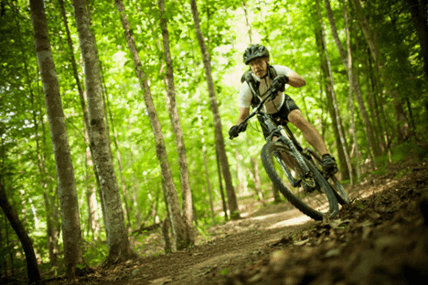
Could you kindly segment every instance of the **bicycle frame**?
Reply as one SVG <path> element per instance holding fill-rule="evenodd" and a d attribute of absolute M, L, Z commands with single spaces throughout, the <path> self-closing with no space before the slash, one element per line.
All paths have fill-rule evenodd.
<path fill-rule="evenodd" d="M 262 117 L 269 130 L 269 136 L 265 138 L 267 142 L 274 141 L 274 136 L 278 137 L 275 141 L 282 142 L 287 148 L 285 151 L 287 154 L 294 157 L 303 171 L 303 177 L 296 179 L 292 175 L 290 170 L 283 162 L 279 157 L 279 153 L 275 155 L 276 160 L 278 161 L 280 165 L 293 187 L 300 187 L 302 180 L 311 177 L 311 172 L 306 164 L 303 159 L 301 154 L 304 150 L 297 141 L 291 131 L 288 127 L 287 124 L 283 125 L 277 122 L 273 119 L 272 115 L 268 115 L 260 111 L 261 108 L 264 104 L 272 95 L 276 91 L 271 89 L 259 104 L 259 105 L 255 107 L 248 117 L 243 120 L 240 125 L 245 125 L 249 119 L 256 115 L 256 114 L 260 114 Z"/>

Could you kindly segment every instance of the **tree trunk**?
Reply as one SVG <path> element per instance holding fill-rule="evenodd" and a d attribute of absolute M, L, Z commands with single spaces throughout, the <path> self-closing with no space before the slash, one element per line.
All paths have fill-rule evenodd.
<path fill-rule="evenodd" d="M 205 174 L 206 180 L 209 196 L 210 205 L 212 220 L 213 224 L 215 224 L 215 215 L 214 210 L 212 193 L 212 189 L 209 177 L 208 166 L 206 151 L 205 142 L 205 138 L 203 128 L 202 120 L 199 102 L 199 96 L 197 100 L 198 102 L 197 115 L 200 131 L 202 147 L 202 151 L 204 163 Z M 197 94 L 199 95 L 199 93 L 197 90 Z"/>
<path fill-rule="evenodd" d="M 259 173 L 258 165 L 258 161 L 256 157 L 251 157 L 251 162 L 252 168 L 253 169 L 248 171 L 250 176 L 253 180 L 254 186 L 256 194 L 261 202 L 264 204 L 266 204 L 265 203 L 260 187 L 261 187 L 261 183 Z"/>
<path fill-rule="evenodd" d="M 21 50 L 23 57 L 23 61 L 25 73 L 25 78 L 29 91 L 31 105 L 33 117 L 34 131 L 36 147 L 37 163 L 40 175 L 40 183 L 43 190 L 46 216 L 47 238 L 47 243 L 49 258 L 51 264 L 57 264 L 57 256 L 59 247 L 58 243 L 59 229 L 53 225 L 57 222 L 52 220 L 58 216 L 53 216 L 53 210 L 49 202 L 46 198 L 48 195 L 48 183 L 46 182 L 47 176 L 47 170 L 45 164 L 45 156 L 40 146 L 39 129 L 39 125 L 37 113 L 39 109 L 35 101 L 35 97 L 32 86 L 32 81 L 29 72 L 29 68 L 27 60 L 25 56 L 24 44 L 21 37 L 18 38 L 18 44 Z M 15 14 L 15 22 L 19 33 L 20 31 L 20 20 L 16 17 L 20 14 L 17 6 L 14 10 Z M 41 119 L 43 138 L 45 137 L 45 131 L 43 121 L 43 115 L 41 115 Z M 43 140 L 43 145 L 42 149 L 46 149 L 46 140 Z"/>
<path fill-rule="evenodd" d="M 345 148 L 345 139 L 344 134 L 342 128 L 341 121 L 334 90 L 334 81 L 332 73 L 330 61 L 328 52 L 327 47 L 325 44 L 325 34 L 323 22 L 321 12 L 319 5 L 319 1 L 317 0 L 317 7 L 320 19 L 321 25 L 321 30 L 322 42 L 324 43 L 324 47 L 326 58 L 328 69 L 329 76 L 331 84 L 331 93 L 333 101 L 334 111 L 335 109 L 335 115 L 337 122 L 337 127 L 339 132 L 340 138 L 345 156 L 349 171 L 350 180 L 352 186 L 353 182 L 353 175 L 351 162 L 348 154 Z"/>
<path fill-rule="evenodd" d="M 246 22 L 250 45 L 252 44 L 252 31 L 251 26 L 248 15 L 247 6 L 245 0 L 242 0 L 242 7 L 244 11 Z"/>
<path fill-rule="evenodd" d="M 338 35 L 333 16 L 331 9 L 329 0 L 324 0 L 330 25 L 334 39 L 343 63 L 348 73 L 348 77 L 350 85 L 349 87 L 355 94 L 361 115 L 362 116 L 369 144 L 375 158 L 375 164 L 378 157 L 382 155 L 382 153 L 375 139 L 373 131 L 373 127 L 368 115 L 362 96 L 361 92 L 361 88 L 358 79 L 352 71 L 352 60 L 351 55 L 350 46 L 348 46 L 348 57 L 344 50 L 341 42 Z M 349 34 L 348 30 L 346 27 L 347 35 Z"/>
<path fill-rule="evenodd" d="M 167 20 L 163 16 L 165 12 L 164 0 L 158 0 L 158 4 L 160 11 L 160 22 L 163 40 L 164 54 L 167 68 L 166 73 L 167 88 L 168 90 L 167 104 L 172 127 L 176 138 L 176 145 L 178 156 L 180 172 L 181 187 L 183 202 L 183 215 L 186 225 L 190 242 L 194 243 L 195 239 L 194 237 L 193 220 L 192 196 L 189 179 L 185 145 L 183 137 L 183 133 L 176 104 L 176 96 L 174 83 L 173 64 L 171 57 L 169 43 L 169 36 L 167 24 Z"/>
<path fill-rule="evenodd" d="M 133 36 L 129 28 L 129 24 L 123 3 L 121 0 L 115 0 L 120 16 L 130 52 L 133 58 L 135 71 L 144 94 L 144 99 L 152 129 L 155 137 L 156 151 L 157 156 L 161 169 L 165 201 L 167 204 L 171 225 L 176 247 L 179 250 L 189 246 L 191 242 L 190 234 L 184 220 L 182 219 L 178 200 L 176 188 L 173 181 L 170 169 L 160 123 L 154 106 L 149 84 L 149 79 L 142 70 L 142 64 L 138 54 Z"/>
<path fill-rule="evenodd" d="M 222 202 L 223 210 L 225 215 L 225 219 L 226 221 L 228 220 L 227 207 L 226 199 L 224 193 L 222 174 L 220 161 L 218 152 L 216 150 L 216 159 L 218 176 L 219 182 L 219 186 Z"/>
<path fill-rule="evenodd" d="M 321 72 L 320 73 L 321 81 L 324 83 L 319 85 L 325 84 L 326 102 L 326 107 L 332 121 L 333 134 L 334 134 L 339 162 L 339 168 L 341 175 L 341 179 L 346 180 L 350 179 L 350 174 L 344 151 L 348 150 L 347 145 L 343 146 L 341 141 L 339 132 L 338 128 L 338 124 L 334 109 L 332 95 L 332 89 L 331 82 L 328 80 L 329 76 L 328 69 L 328 65 L 326 59 L 323 55 L 325 51 L 325 45 L 323 40 L 321 27 L 315 24 L 315 38 L 316 38 L 319 55 Z M 318 21 L 318 16 L 313 15 L 314 21 Z"/>
<path fill-rule="evenodd" d="M 281 202 L 281 198 L 278 188 L 274 185 L 276 184 L 272 184 L 272 190 L 275 204 L 276 203 L 277 203 Z"/>
<path fill-rule="evenodd" d="M 361 178 L 360 157 L 359 146 L 356 134 L 356 128 L 354 115 L 353 92 L 354 86 L 357 90 L 360 86 L 354 85 L 354 80 L 359 80 L 354 77 L 352 56 L 351 49 L 350 38 L 349 33 L 348 18 L 346 10 L 346 4 L 344 0 L 342 1 L 345 23 L 346 40 L 347 48 L 348 77 L 350 81 L 349 96 L 349 106 L 351 114 L 351 131 L 353 135 L 353 139 L 355 148 L 356 166 L 357 178 L 357 182 L 359 182 Z M 361 90 L 359 89 L 357 92 L 361 93 Z M 330 0 L 326 0 L 327 3 Z M 334 25 L 334 22 L 331 23 Z"/>
<path fill-rule="evenodd" d="M 72 67 L 73 71 L 73 75 L 76 82 L 76 86 L 78 91 L 83 115 L 83 119 L 85 127 L 84 137 L 85 143 L 89 148 L 90 152 L 86 151 L 86 158 L 89 164 L 92 168 L 93 173 L 95 177 L 98 191 L 96 192 L 101 192 L 100 180 L 98 174 L 98 172 L 94 163 L 92 163 L 92 159 L 94 155 L 93 145 L 90 141 L 91 137 L 89 135 L 90 130 L 89 121 L 89 117 L 88 110 L 86 104 L 85 95 L 79 78 L 76 61 L 74 54 L 74 50 L 73 46 L 67 18 L 63 0 L 58 0 L 60 5 L 62 15 L 65 29 L 67 36 L 67 43 L 69 48 L 70 56 L 70 60 Z M 94 238 L 97 233 L 99 226 L 98 220 L 96 217 L 96 201 L 94 193 L 95 193 L 91 186 L 88 186 L 86 195 L 88 199 L 88 217 L 93 237 Z M 102 204 L 102 211 L 104 222 L 106 225 L 105 218 L 105 209 L 102 197 L 99 198 Z M 85 179 L 89 180 L 89 176 Z M 93 202 L 95 199 L 95 203 Z"/>
<path fill-rule="evenodd" d="M 8 219 L 11 225 L 15 231 L 21 243 L 25 253 L 27 264 L 27 272 L 29 280 L 29 283 L 37 282 L 41 280 L 37 261 L 32 243 L 32 242 L 20 221 L 15 211 L 14 211 L 7 198 L 5 189 L 2 183 L 0 181 L 0 205 Z"/>
<path fill-rule="evenodd" d="M 117 133 L 114 127 L 113 115 L 111 111 L 110 105 L 107 96 L 107 101 L 105 105 L 106 110 L 106 114 L 108 114 L 112 131 L 113 132 L 115 151 L 116 149 L 116 157 L 119 168 L 119 178 L 120 176 L 122 194 L 125 205 L 126 216 L 128 224 L 127 227 L 128 227 L 128 231 L 131 232 L 132 230 L 131 217 L 131 213 L 130 202 L 128 201 L 129 197 L 128 190 L 126 186 L 125 179 L 123 175 L 123 171 L 122 160 L 120 152 L 118 139 L 117 137 Z M 107 88 L 104 84 L 104 90 L 107 90 Z M 102 78 L 104 78 L 103 75 Z M 129 237 L 132 238 L 132 236 Z"/>
<path fill-rule="evenodd" d="M 376 39 L 372 33 L 372 29 L 370 29 L 369 23 L 364 11 L 361 5 L 360 0 L 353 0 L 354 5 L 356 10 L 359 15 L 359 23 L 363 31 L 364 36 L 369 46 L 372 56 L 384 82 L 386 83 L 386 93 L 391 94 L 394 99 L 396 118 L 396 124 L 399 140 L 399 144 L 405 140 L 405 129 L 403 128 L 407 123 L 406 117 L 402 108 L 404 104 L 403 100 L 400 99 L 394 87 L 395 82 L 391 82 L 389 75 L 385 74 L 384 65 L 385 61 L 383 57 L 382 59 L 378 48 Z M 393 90 L 389 90 L 391 86 Z"/>
<path fill-rule="evenodd" d="M 416 30 L 418 36 L 421 49 L 421 55 L 423 59 L 424 63 L 424 69 L 426 78 L 428 79 L 428 26 L 427 21 L 428 23 L 427 14 L 427 0 L 407 0 L 409 10 L 411 14 L 414 26 Z"/>
<path fill-rule="evenodd" d="M 38 62 L 40 68 L 50 128 L 56 166 L 59 187 L 61 207 L 61 214 L 63 233 L 64 252 L 67 269 L 67 277 L 74 278 L 77 263 L 84 263 L 81 248 L 81 235 L 79 211 L 73 167 L 67 134 L 59 87 L 48 36 L 47 22 L 44 10 L 44 4 L 42 0 L 31 0 L 30 3 L 32 14 L 32 20 L 36 51 Z"/>
<path fill-rule="evenodd" d="M 102 98 L 102 85 L 94 38 L 89 28 L 88 18 L 84 0 L 73 0 L 74 11 L 82 56 L 84 64 L 88 102 L 90 130 L 89 134 L 94 153 L 94 159 L 100 178 L 102 193 L 106 207 L 105 209 L 108 237 L 107 245 L 109 250 L 108 261 L 125 260 L 135 257 L 135 255 L 131 248 L 128 238 L 120 196 L 119 189 L 114 168 L 110 146 L 104 118 L 104 112 Z"/>
<path fill-rule="evenodd" d="M 222 166 L 223 175 L 226 183 L 226 189 L 228 200 L 230 215 L 232 219 L 240 219 L 239 209 L 235 193 L 232 182 L 228 161 L 225 149 L 224 140 L 222 132 L 222 127 L 215 92 L 214 84 L 212 76 L 209 54 L 205 45 L 204 38 L 200 26 L 197 8 L 195 0 L 190 0 L 194 23 L 197 36 L 203 60 L 206 78 L 207 79 L 208 89 L 210 100 L 210 106 L 213 114 L 215 131 L 216 145 L 216 150 L 219 154 L 219 158 Z"/>

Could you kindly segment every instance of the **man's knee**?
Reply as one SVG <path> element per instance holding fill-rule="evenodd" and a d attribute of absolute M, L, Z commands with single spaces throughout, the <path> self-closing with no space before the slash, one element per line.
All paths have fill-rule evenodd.
<path fill-rule="evenodd" d="M 301 130 L 304 129 L 313 127 L 312 126 L 304 117 L 302 113 L 299 109 L 298 109 L 291 111 L 288 117 L 289 122 L 290 122 L 294 125 Z"/>

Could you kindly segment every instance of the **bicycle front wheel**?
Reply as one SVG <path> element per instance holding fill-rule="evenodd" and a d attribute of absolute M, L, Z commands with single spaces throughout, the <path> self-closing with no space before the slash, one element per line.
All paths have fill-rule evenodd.
<path fill-rule="evenodd" d="M 337 200 L 330 186 L 314 164 L 302 156 L 310 171 L 309 175 L 300 168 L 295 165 L 299 165 L 296 159 L 290 155 L 287 146 L 280 142 L 269 142 L 264 145 L 261 155 L 264 167 L 271 180 L 286 199 L 302 212 L 315 220 L 322 220 L 324 215 L 333 216 L 337 214 L 338 210 L 338 205 Z M 302 179 L 302 187 L 295 187 L 287 186 L 285 182 L 289 180 L 286 174 L 289 164 L 296 179 Z"/>

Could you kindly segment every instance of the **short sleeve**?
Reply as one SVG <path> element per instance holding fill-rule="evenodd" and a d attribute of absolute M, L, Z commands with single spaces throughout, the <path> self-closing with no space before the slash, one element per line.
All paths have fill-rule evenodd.
<path fill-rule="evenodd" d="M 241 87 L 238 97 L 239 103 L 239 107 L 242 108 L 250 108 L 251 106 L 252 96 L 253 96 L 250 88 L 247 82 L 244 82 Z"/>
<path fill-rule="evenodd" d="M 278 75 L 284 75 L 289 76 L 289 74 L 292 70 L 289 68 L 285 66 L 279 65 L 273 65 L 274 68 Z"/>

